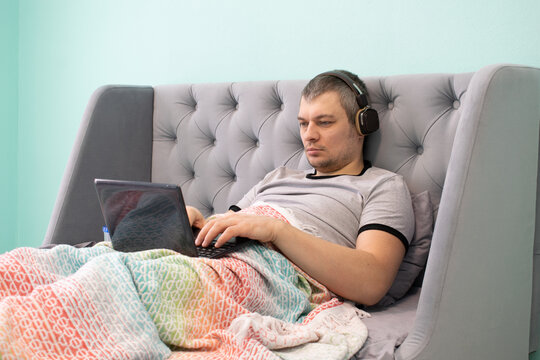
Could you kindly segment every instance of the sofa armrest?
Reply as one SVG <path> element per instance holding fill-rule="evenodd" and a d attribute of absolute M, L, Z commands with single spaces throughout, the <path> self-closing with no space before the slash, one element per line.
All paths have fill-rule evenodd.
<path fill-rule="evenodd" d="M 463 104 L 463 115 L 457 130 L 441 201 L 416 319 L 412 331 L 396 353 L 396 359 L 526 359 L 529 346 L 531 315 L 533 252 L 535 232 L 535 215 L 537 184 L 539 126 L 540 70 L 515 66 L 489 66 L 476 73 L 469 84 L 467 104 Z"/>
<path fill-rule="evenodd" d="M 88 241 L 98 241 L 103 239 L 101 228 L 104 222 L 102 217 L 93 183 L 94 178 L 124 179 L 150 181 L 151 174 L 152 148 L 153 87 L 105 86 L 96 90 L 87 105 L 77 137 L 66 168 L 43 245 L 64 243 L 73 244 Z"/>

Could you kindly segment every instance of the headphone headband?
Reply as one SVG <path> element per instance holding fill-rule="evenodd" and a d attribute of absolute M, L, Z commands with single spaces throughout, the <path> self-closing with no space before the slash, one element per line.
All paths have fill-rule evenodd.
<path fill-rule="evenodd" d="M 339 71 L 328 71 L 320 74 L 320 76 L 324 75 L 336 77 L 340 79 L 348 85 L 348 86 L 355 94 L 356 99 L 359 106 L 362 109 L 366 108 L 369 104 L 366 95 L 356 83 L 348 76 L 346 74 Z"/>
<path fill-rule="evenodd" d="M 357 112 L 354 119 L 356 128 L 358 132 L 362 137 L 378 130 L 379 126 L 379 120 L 377 110 L 371 109 L 367 98 L 367 94 L 363 92 L 360 86 L 349 76 L 343 72 L 335 70 L 337 71 L 331 71 L 325 72 L 319 75 L 320 76 L 326 75 L 335 77 L 340 79 L 354 92 L 357 103 L 360 108 Z"/>

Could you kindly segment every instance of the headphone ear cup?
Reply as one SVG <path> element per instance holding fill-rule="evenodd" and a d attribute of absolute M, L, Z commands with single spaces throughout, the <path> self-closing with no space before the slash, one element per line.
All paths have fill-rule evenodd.
<path fill-rule="evenodd" d="M 368 108 L 358 111 L 355 117 L 355 122 L 356 128 L 359 134 L 363 136 L 373 133 L 379 129 L 379 120 L 377 111 L 368 107 Z"/>

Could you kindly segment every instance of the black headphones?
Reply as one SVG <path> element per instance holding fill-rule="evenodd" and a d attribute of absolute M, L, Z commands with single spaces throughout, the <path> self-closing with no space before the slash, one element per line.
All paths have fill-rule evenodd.
<path fill-rule="evenodd" d="M 373 133 L 379 129 L 379 119 L 377 111 L 371 108 L 368 102 L 366 94 L 361 90 L 360 86 L 353 81 L 348 75 L 340 71 L 330 71 L 320 74 L 319 76 L 323 75 L 332 76 L 340 79 L 347 84 L 350 89 L 355 93 L 356 100 L 360 108 L 360 109 L 355 116 L 355 125 L 359 134 L 363 136 Z"/>

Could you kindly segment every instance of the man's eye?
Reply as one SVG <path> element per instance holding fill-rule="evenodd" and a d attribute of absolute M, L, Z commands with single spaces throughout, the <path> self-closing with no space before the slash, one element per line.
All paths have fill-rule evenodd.
<path fill-rule="evenodd" d="M 301 127 L 306 127 L 307 125 L 307 123 L 305 122 L 300 122 L 299 125 Z"/>

